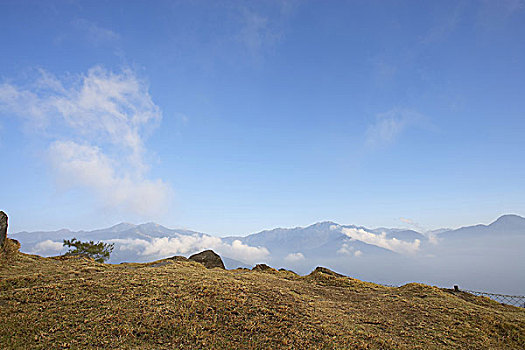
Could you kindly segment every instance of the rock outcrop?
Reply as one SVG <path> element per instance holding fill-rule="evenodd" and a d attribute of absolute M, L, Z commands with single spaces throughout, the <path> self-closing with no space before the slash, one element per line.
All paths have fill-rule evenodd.
<path fill-rule="evenodd" d="M 257 264 L 252 270 L 252 271 L 269 272 L 277 272 L 277 270 L 265 264 Z"/>
<path fill-rule="evenodd" d="M 195 254 L 189 257 L 189 260 L 201 263 L 202 264 L 207 268 L 209 269 L 214 268 L 218 268 L 225 269 L 225 267 L 223 262 L 220 256 L 211 250 L 205 250 L 205 251 Z"/>
<path fill-rule="evenodd" d="M 166 259 L 168 260 L 180 262 L 178 261 L 188 261 L 188 258 L 187 258 L 183 256 L 174 256 Z"/>
<path fill-rule="evenodd" d="M 0 211 L 0 249 L 3 249 L 5 244 L 6 244 L 7 238 L 8 218 L 8 216 L 2 211 Z"/>
<path fill-rule="evenodd" d="M 312 271 L 310 275 L 320 274 L 324 274 L 336 277 L 347 277 L 347 276 L 340 274 L 331 270 L 327 268 L 318 266 L 314 271 Z"/>

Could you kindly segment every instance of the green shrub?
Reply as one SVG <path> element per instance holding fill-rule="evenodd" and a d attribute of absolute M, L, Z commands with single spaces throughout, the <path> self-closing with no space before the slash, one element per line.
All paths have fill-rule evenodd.
<path fill-rule="evenodd" d="M 94 243 L 94 241 L 84 242 L 80 241 L 74 238 L 70 240 L 63 240 L 63 246 L 69 247 L 69 251 L 64 254 L 67 256 L 76 255 L 80 255 L 87 256 L 94 259 L 96 261 L 102 263 L 109 259 L 110 255 L 114 247 L 114 243 L 110 244 L 101 242 Z"/>

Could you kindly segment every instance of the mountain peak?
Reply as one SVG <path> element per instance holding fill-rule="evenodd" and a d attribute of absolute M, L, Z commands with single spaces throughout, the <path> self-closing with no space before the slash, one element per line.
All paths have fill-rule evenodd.
<path fill-rule="evenodd" d="M 515 214 L 508 214 L 500 216 L 496 221 L 495 221 L 488 226 L 500 226 L 517 225 L 521 225 L 525 224 L 525 218 Z"/>
<path fill-rule="evenodd" d="M 340 226 L 336 223 L 331 221 L 323 221 L 307 226 L 310 228 L 328 228 L 334 225 Z"/>
<path fill-rule="evenodd" d="M 109 228 L 108 230 L 112 232 L 120 232 L 125 231 L 132 228 L 136 227 L 136 225 L 130 223 L 124 222 L 117 224 Z"/>

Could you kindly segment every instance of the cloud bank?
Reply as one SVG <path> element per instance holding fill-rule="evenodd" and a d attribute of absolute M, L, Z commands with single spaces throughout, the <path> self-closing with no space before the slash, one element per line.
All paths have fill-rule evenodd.
<path fill-rule="evenodd" d="M 64 248 L 62 242 L 57 242 L 50 240 L 47 240 L 40 242 L 35 245 L 32 250 L 32 253 L 37 254 L 52 255 L 60 253 Z"/>
<path fill-rule="evenodd" d="M 363 229 L 339 227 L 334 224 L 330 229 L 340 229 L 341 232 L 353 240 L 357 240 L 393 251 L 402 254 L 413 254 L 418 251 L 421 243 L 419 239 L 416 239 L 412 242 L 408 242 L 393 238 L 387 238 L 386 233 L 376 234 Z M 345 254 L 345 250 L 340 250 L 338 251 Z"/>
<path fill-rule="evenodd" d="M 208 249 L 212 249 L 220 255 L 242 261 L 251 264 L 262 262 L 268 257 L 270 253 L 266 247 L 255 247 L 244 244 L 239 240 L 235 240 L 230 244 L 223 242 L 221 238 L 205 235 L 180 235 L 177 237 L 169 237 L 155 238 L 149 241 L 142 239 L 112 239 L 107 242 L 118 244 L 120 250 L 124 250 L 139 251 L 139 255 L 143 256 L 147 256 L 153 259 L 163 258 L 179 254 L 187 254 Z"/>
<path fill-rule="evenodd" d="M 149 165 L 145 159 L 147 154 L 144 142 L 148 135 L 160 122 L 162 115 L 159 108 L 152 100 L 145 83 L 139 79 L 132 70 L 126 69 L 115 73 L 98 66 L 92 68 L 85 74 L 69 76 L 61 80 L 49 73 L 40 70 L 40 76 L 27 86 L 21 87 L 8 83 L 0 84 L 0 108 L 24 120 L 27 127 L 46 139 L 49 143 L 47 154 L 60 188 L 80 187 L 88 190 L 94 194 L 104 208 L 122 210 L 145 217 L 155 216 L 168 207 L 171 190 L 168 184 L 160 179 L 148 179 Z"/>

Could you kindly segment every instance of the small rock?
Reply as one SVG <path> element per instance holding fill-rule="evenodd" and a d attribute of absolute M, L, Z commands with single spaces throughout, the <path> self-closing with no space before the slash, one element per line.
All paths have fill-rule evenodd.
<path fill-rule="evenodd" d="M 195 254 L 189 257 L 189 260 L 201 263 L 202 264 L 207 268 L 209 269 L 214 268 L 218 268 L 225 269 L 225 267 L 223 262 L 220 256 L 211 250 L 205 250 L 205 251 Z"/>

